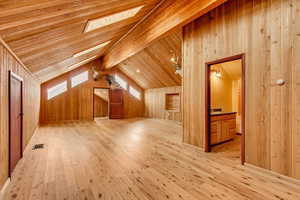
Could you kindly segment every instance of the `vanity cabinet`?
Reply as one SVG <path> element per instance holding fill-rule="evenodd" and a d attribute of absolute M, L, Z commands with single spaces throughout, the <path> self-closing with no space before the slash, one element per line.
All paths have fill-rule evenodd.
<path fill-rule="evenodd" d="M 211 143 L 212 145 L 224 142 L 233 139 L 236 133 L 236 113 L 225 113 L 223 114 L 211 115 Z"/>

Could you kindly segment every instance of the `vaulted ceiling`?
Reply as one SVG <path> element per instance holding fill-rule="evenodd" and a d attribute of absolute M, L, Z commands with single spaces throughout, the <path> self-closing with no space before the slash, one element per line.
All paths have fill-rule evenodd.
<path fill-rule="evenodd" d="M 132 78 L 138 84 L 145 89 L 154 88 L 166 87 L 171 86 L 181 85 L 181 76 L 175 73 L 176 69 L 175 68 L 170 60 L 174 55 L 178 56 L 181 60 L 182 34 L 181 30 L 177 30 L 177 31 L 159 40 L 151 45 L 140 52 L 129 58 L 118 65 L 119 69 L 128 76 Z"/>
<path fill-rule="evenodd" d="M 177 0 L 50 0 L 2 0 L 0 4 L 0 36 L 10 47 L 16 55 L 20 58 L 27 68 L 31 71 L 43 82 L 76 68 L 86 63 L 101 57 L 103 69 L 118 67 L 141 86 L 146 89 L 176 85 L 181 85 L 181 76 L 174 74 L 175 70 L 170 61 L 173 51 L 180 57 L 181 53 L 181 31 L 173 31 L 178 30 L 188 23 L 225 2 L 227 0 L 191 0 L 187 1 Z M 108 45 L 101 48 L 93 49 L 104 43 Z"/>
<path fill-rule="evenodd" d="M 5 1 L 0 1 L 0 35 L 16 54 L 30 70 L 38 75 L 42 81 L 56 76 L 66 71 L 68 67 L 86 60 L 95 58 L 94 56 L 100 57 L 103 53 L 125 34 L 139 21 L 153 9 L 161 0 L 68 0 L 23 0 L 15 1 L 7 0 Z M 89 32 L 83 32 L 89 20 L 95 19 L 128 10 L 140 6 L 144 6 L 135 16 Z M 93 47 L 107 41 L 112 41 L 105 48 L 77 57 L 73 57 L 75 54 Z"/>

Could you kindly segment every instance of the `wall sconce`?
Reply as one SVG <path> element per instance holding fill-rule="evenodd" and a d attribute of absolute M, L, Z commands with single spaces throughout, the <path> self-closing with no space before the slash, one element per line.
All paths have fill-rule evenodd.
<path fill-rule="evenodd" d="M 216 72 L 215 75 L 216 77 L 221 78 L 222 76 L 221 72 L 219 71 L 220 72 Z"/>
<path fill-rule="evenodd" d="M 215 69 L 211 70 L 211 74 L 212 72 L 214 76 L 218 78 L 221 78 L 222 76 L 222 74 L 220 70 L 213 70 Z"/>

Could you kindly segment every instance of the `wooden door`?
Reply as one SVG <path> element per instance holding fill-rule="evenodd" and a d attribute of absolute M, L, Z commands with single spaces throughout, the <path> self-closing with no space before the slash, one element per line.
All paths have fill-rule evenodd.
<path fill-rule="evenodd" d="M 10 71 L 9 84 L 9 173 L 11 177 L 11 175 L 18 162 L 22 157 L 22 123 L 23 119 L 22 104 L 22 79 L 16 75 L 11 72 Z"/>
<path fill-rule="evenodd" d="M 123 117 L 123 90 L 121 89 L 110 89 L 109 96 L 109 107 L 110 113 L 109 111 L 110 119 L 122 119 Z"/>

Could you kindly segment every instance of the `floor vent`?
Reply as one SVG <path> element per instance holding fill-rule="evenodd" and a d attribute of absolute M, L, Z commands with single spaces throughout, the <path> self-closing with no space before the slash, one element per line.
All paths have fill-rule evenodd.
<path fill-rule="evenodd" d="M 43 149 L 44 148 L 44 144 L 35 144 L 32 149 L 33 150 L 39 149 Z"/>

